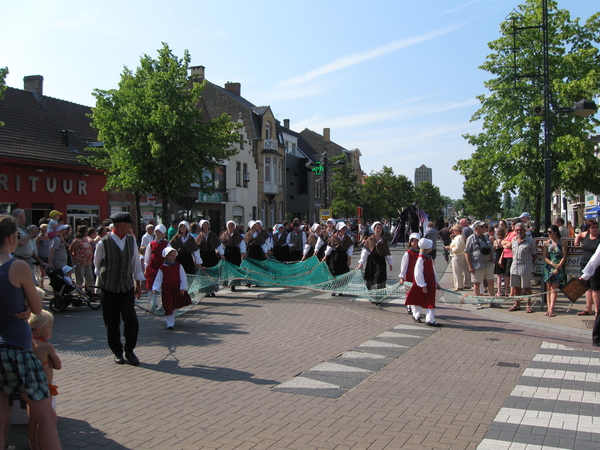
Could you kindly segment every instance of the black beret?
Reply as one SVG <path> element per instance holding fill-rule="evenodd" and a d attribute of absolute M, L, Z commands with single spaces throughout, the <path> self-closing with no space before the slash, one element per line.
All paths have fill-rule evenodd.
<path fill-rule="evenodd" d="M 110 220 L 111 219 L 113 223 L 122 223 L 124 222 L 129 223 L 133 223 L 133 221 L 129 212 L 117 212 L 110 216 Z"/>

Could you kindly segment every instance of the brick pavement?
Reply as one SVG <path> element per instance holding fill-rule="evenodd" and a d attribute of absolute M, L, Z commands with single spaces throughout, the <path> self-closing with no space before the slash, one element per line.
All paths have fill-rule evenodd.
<path fill-rule="evenodd" d="M 90 344 L 105 342 L 101 312 L 74 307 L 56 317 L 53 342 L 59 350 L 70 349 L 71 353 L 61 353 L 64 369 L 57 372 L 59 427 L 63 448 L 110 449 L 380 449 L 476 449 L 544 341 L 566 343 L 590 350 L 589 331 L 569 334 L 529 320 L 501 312 L 453 306 L 439 307 L 437 317 L 445 326 L 336 399 L 278 392 L 272 388 L 399 325 L 414 325 L 402 306 L 391 303 L 380 307 L 343 297 L 329 298 L 290 297 L 281 292 L 271 298 L 250 298 L 240 294 L 224 293 L 203 303 L 177 321 L 175 332 L 166 331 L 162 320 L 140 312 L 140 340 L 136 351 L 142 363 L 140 367 L 116 366 L 110 356 L 89 356 Z M 11 426 L 9 442 L 16 448 L 26 448 L 23 426 Z"/>

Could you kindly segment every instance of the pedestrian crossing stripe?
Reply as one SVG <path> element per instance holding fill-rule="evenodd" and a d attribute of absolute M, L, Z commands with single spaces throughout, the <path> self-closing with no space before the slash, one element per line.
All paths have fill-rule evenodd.
<path fill-rule="evenodd" d="M 338 398 L 387 365 L 402 355 L 438 330 L 427 327 L 421 327 L 400 324 L 392 329 L 384 332 L 372 339 L 344 352 L 335 358 L 325 361 L 291 379 L 271 388 L 272 391 L 332 398 Z M 410 330 L 411 334 L 403 333 L 395 330 Z"/>
<path fill-rule="evenodd" d="M 600 441 L 600 420 L 595 413 L 600 402 L 600 377 L 597 373 L 600 362 L 600 352 L 572 348 L 562 345 L 543 342 L 538 353 L 532 360 L 531 367 L 526 369 L 503 406 L 498 413 L 477 450 L 538 450 L 597 449 Z"/>

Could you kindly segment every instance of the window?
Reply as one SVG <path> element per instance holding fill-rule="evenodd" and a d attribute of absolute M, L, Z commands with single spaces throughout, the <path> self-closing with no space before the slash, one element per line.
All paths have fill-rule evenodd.
<path fill-rule="evenodd" d="M 243 186 L 247 188 L 249 184 L 250 179 L 250 175 L 248 171 L 248 166 L 245 162 L 243 165 Z"/>
<path fill-rule="evenodd" d="M 271 134 L 272 136 L 271 129 L 271 123 L 268 121 L 266 121 L 265 126 L 265 139 L 268 140 L 272 139 Z"/>
<path fill-rule="evenodd" d="M 319 199 L 321 198 L 322 186 L 321 180 L 319 179 L 315 179 L 314 196 L 314 198 Z"/>
<path fill-rule="evenodd" d="M 242 163 L 238 162 L 236 164 L 236 186 L 242 186 L 242 179 L 241 168 L 241 164 Z"/>
<path fill-rule="evenodd" d="M 264 169 L 264 182 L 267 183 L 271 183 L 271 157 L 267 156 L 265 156 Z"/>
<path fill-rule="evenodd" d="M 226 166 L 222 165 L 220 165 L 214 170 L 213 177 L 213 183 L 215 190 L 221 190 L 221 191 L 226 189 Z"/>

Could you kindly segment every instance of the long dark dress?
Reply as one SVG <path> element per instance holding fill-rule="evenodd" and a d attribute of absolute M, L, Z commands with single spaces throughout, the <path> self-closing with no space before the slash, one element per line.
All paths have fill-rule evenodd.
<path fill-rule="evenodd" d="M 189 234 L 185 242 L 182 241 L 180 235 L 176 234 L 170 241 L 170 245 L 178 251 L 176 261 L 182 265 L 186 274 L 194 275 L 196 272 L 196 265 L 192 254 L 199 249 L 193 237 Z"/>
<path fill-rule="evenodd" d="M 247 257 L 261 261 L 265 261 L 265 254 L 262 246 L 266 241 L 269 237 L 268 233 L 262 229 L 255 238 L 253 235 L 254 233 L 252 231 L 248 231 L 244 236 L 244 240 L 246 244 Z"/>
<path fill-rule="evenodd" d="M 199 248 L 202 261 L 202 265 L 207 268 L 216 266 L 219 262 L 219 258 L 216 252 L 217 248 L 221 245 L 221 241 L 217 235 L 217 234 L 210 230 L 205 238 L 204 234 L 201 231 L 196 238 L 196 243 Z"/>
<path fill-rule="evenodd" d="M 224 247 L 224 255 L 226 260 L 231 263 L 237 266 L 240 266 L 242 261 L 241 255 L 241 251 L 239 245 L 243 238 L 238 231 L 234 231 L 230 236 L 229 230 L 225 230 L 220 236 L 220 240 Z"/>
<path fill-rule="evenodd" d="M 370 252 L 365 265 L 364 278 L 369 288 L 375 285 L 378 287 L 384 287 L 387 280 L 387 261 L 386 256 L 390 256 L 390 251 L 386 241 L 381 237 L 378 242 L 374 235 L 373 235 L 365 240 L 364 247 Z"/>
<path fill-rule="evenodd" d="M 329 246 L 333 249 L 327 259 L 327 264 L 333 276 L 338 276 L 349 272 L 348 259 L 348 250 L 353 244 L 352 240 L 346 233 L 342 239 L 336 232 L 329 240 Z"/>

